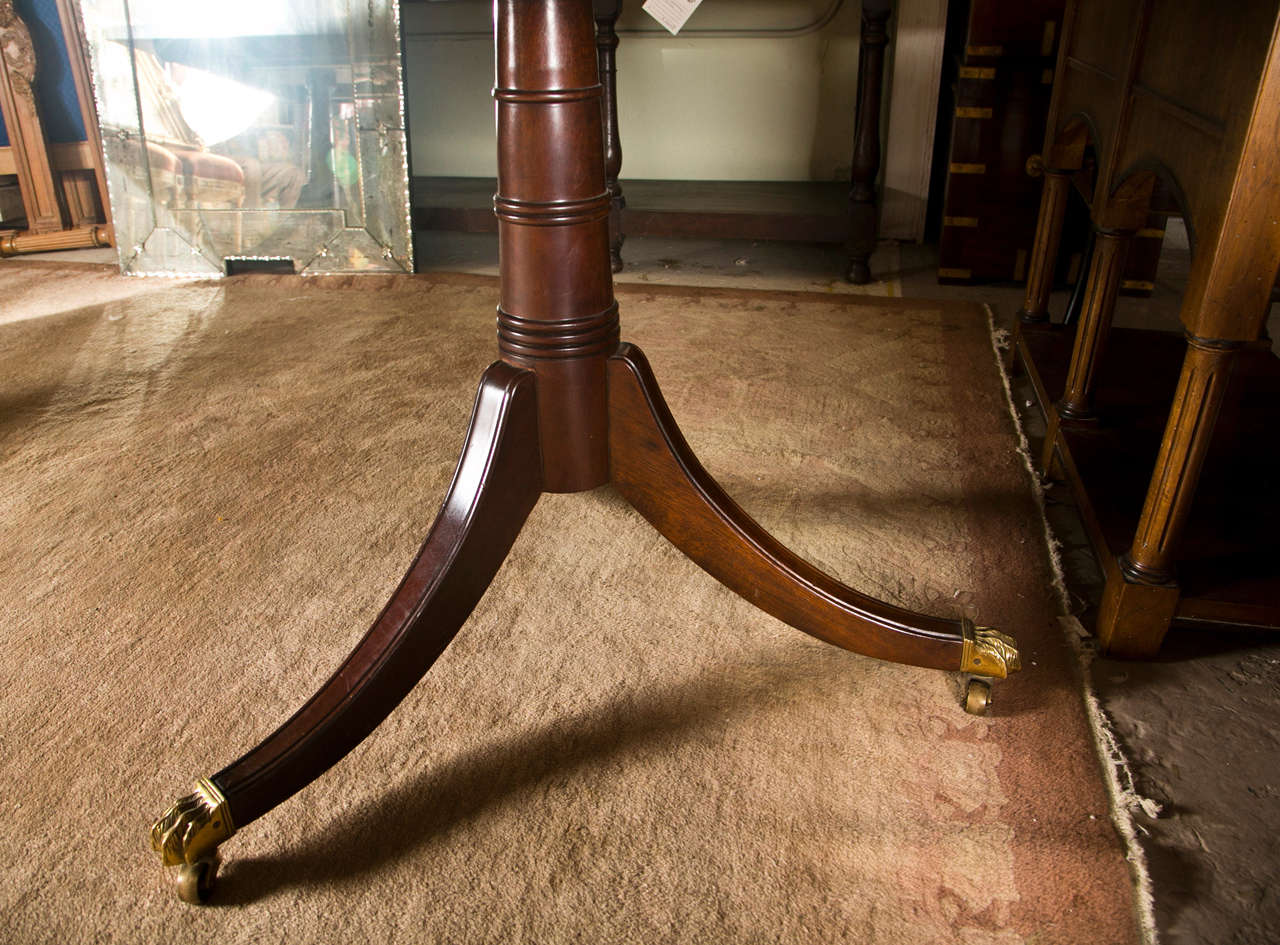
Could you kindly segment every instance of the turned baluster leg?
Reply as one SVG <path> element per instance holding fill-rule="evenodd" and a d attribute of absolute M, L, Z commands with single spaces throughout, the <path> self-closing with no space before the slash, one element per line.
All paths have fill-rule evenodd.
<path fill-rule="evenodd" d="M 1178 589 L 1174 581 L 1173 558 L 1190 509 L 1237 353 L 1244 343 L 1196 338 L 1189 335 L 1187 352 L 1131 551 L 1120 557 L 1118 572 L 1108 579 L 1099 613 L 1097 634 L 1104 649 L 1119 656 L 1144 657 L 1156 654 L 1177 606 Z"/>
<path fill-rule="evenodd" d="M 1019 323 L 1040 324 L 1049 321 L 1048 302 L 1052 287 L 1070 188 L 1070 176 L 1063 172 L 1046 170 L 1037 224 L 1028 271 L 1026 294 L 1023 307 L 1017 312 Z"/>
<path fill-rule="evenodd" d="M 606 183 L 610 197 L 609 229 L 611 266 L 614 273 L 621 272 L 624 266 L 620 252 L 626 235 L 622 231 L 621 213 L 626 204 L 619 181 L 622 159 L 617 103 L 616 68 L 616 52 L 619 42 L 616 30 L 616 23 L 622 8 L 622 0 L 595 0 L 593 5 L 597 30 L 596 35 L 598 64 L 603 91 L 602 108 L 605 141 L 604 148 Z"/>
<path fill-rule="evenodd" d="M 887 27 L 891 0 L 863 0 L 855 130 L 849 201 L 849 238 L 847 246 L 850 260 L 847 276 L 849 282 L 860 285 L 871 282 L 869 259 L 875 247 L 878 224 L 878 209 L 876 197 L 876 181 L 881 164 L 880 120 Z"/>

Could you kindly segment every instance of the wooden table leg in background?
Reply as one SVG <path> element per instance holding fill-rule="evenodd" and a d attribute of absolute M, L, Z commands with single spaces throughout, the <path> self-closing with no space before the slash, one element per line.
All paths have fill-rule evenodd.
<path fill-rule="evenodd" d="M 834 645 L 882 659 L 999 678 L 1020 667 L 1012 639 L 969 623 L 912 613 L 859 594 L 798 558 L 747 516 L 702 468 L 681 435 L 640 350 L 621 343 L 610 265 L 608 218 L 612 201 L 605 180 L 602 107 L 591 0 L 496 0 L 497 99 L 500 274 L 497 362 L 484 374 L 456 479 L 418 557 L 382 614 L 336 674 L 283 726 L 243 757 L 197 785 L 153 826 L 151 841 L 166 865 L 177 866 L 179 893 L 200 902 L 210 891 L 219 843 L 314 780 L 376 728 L 448 645 L 490 582 L 541 493 L 587 491 L 610 481 L 656 528 L 713 576 L 782 620 Z M 985 683 L 976 688 L 975 711 L 985 706 Z"/>
<path fill-rule="evenodd" d="M 56 250 L 111 246 L 114 240 L 111 224 L 97 224 L 70 214 L 56 179 L 33 88 L 37 71 L 35 48 L 29 30 L 16 11 L 12 0 L 0 0 L 0 115 L 7 130 L 25 216 L 25 229 L 0 231 L 0 257 Z M 79 50 L 79 32 L 72 20 L 76 15 L 69 7 L 68 0 L 58 0 L 58 10 L 68 48 L 90 149 L 94 156 L 97 186 L 104 208 L 107 200 L 95 114 L 90 104 L 88 83 L 82 57 L 74 54 Z"/>
<path fill-rule="evenodd" d="M 850 258 L 847 279 L 854 284 L 866 284 L 872 281 L 869 259 L 875 247 L 878 225 L 877 179 L 881 162 L 880 123 L 885 51 L 888 40 L 887 27 L 891 5 L 890 0 L 863 0 L 854 143 L 851 170 L 851 188 L 849 196 L 849 233 L 848 250 Z"/>
<path fill-rule="evenodd" d="M 625 237 L 622 227 L 622 212 L 626 205 L 619 179 L 622 163 L 622 154 L 618 113 L 616 73 L 616 52 L 619 42 L 616 30 L 616 22 L 622 11 L 622 0 L 594 0 L 593 7 L 597 31 L 597 55 L 603 94 L 604 149 L 606 184 L 611 199 L 609 221 L 611 266 L 614 273 L 621 272 L 624 266 L 621 250 Z"/>
<path fill-rule="evenodd" d="M 1042 324 L 1049 321 L 1048 303 L 1052 288 L 1070 188 L 1070 173 L 1046 169 L 1044 173 L 1043 190 L 1031 256 L 1028 267 L 1026 294 L 1022 308 L 1017 312 L 1019 324 Z"/>

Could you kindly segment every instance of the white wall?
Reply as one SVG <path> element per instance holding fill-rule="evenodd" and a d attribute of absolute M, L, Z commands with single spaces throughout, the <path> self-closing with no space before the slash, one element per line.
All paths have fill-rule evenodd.
<path fill-rule="evenodd" d="M 881 237 L 919 241 L 924 236 L 945 32 L 947 0 L 897 0 L 891 31 L 893 50 L 887 77 L 890 83 L 890 95 L 887 102 L 886 141 L 883 163 L 880 232 Z"/>
<path fill-rule="evenodd" d="M 853 132 L 860 24 L 859 0 L 705 0 L 678 37 L 672 37 L 641 10 L 641 0 L 627 0 L 619 25 L 618 80 L 624 178 L 739 180 L 842 180 L 848 178 Z M 470 0 L 437 0 L 403 7 L 413 174 L 431 176 L 494 176 L 495 170 L 491 5 Z M 885 154 L 886 180 L 895 190 L 920 188 L 918 167 L 907 174 L 911 181 L 890 178 L 890 164 L 896 148 L 911 156 L 914 164 L 930 150 L 937 78 L 931 90 L 912 89 L 913 100 L 889 102 L 917 119 L 898 129 Z M 920 59 L 919 9 L 945 8 L 945 0 L 900 0 L 895 18 L 905 16 Z M 915 238 L 911 212 L 891 214 L 900 237 Z M 919 204 L 927 194 L 927 160 L 922 194 L 915 195 Z M 921 125 L 928 125 L 928 141 L 921 141 Z"/>

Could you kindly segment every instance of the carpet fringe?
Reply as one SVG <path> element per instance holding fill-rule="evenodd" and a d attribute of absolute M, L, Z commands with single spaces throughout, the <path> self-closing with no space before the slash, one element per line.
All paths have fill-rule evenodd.
<path fill-rule="evenodd" d="M 1140 829 L 1135 816 L 1140 812 L 1149 817 L 1159 816 L 1160 804 L 1138 792 L 1131 766 L 1093 687 L 1091 669 L 1096 650 L 1080 622 L 1072 615 L 1061 555 L 1061 543 L 1053 533 L 1046 514 L 1044 487 L 1035 469 L 1028 441 L 1013 396 L 1012 386 L 1001 355 L 1012 343 L 1010 331 L 996 327 L 994 311 L 990 305 L 985 305 L 993 353 L 1018 443 L 1018 449 L 1028 474 L 1039 513 L 1053 577 L 1052 581 L 1063 616 L 1057 620 L 1075 655 L 1080 673 L 1083 701 L 1110 799 L 1113 824 L 1122 838 L 1135 890 L 1137 916 L 1140 932 L 1146 945 L 1158 945 L 1159 938 L 1154 913 L 1154 899 L 1149 867 L 1138 836 Z"/>

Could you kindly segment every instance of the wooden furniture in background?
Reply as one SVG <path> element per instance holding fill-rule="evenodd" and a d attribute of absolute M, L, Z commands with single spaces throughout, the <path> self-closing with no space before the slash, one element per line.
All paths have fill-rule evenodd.
<path fill-rule="evenodd" d="M 11 0 L 0 0 L 0 111 L 9 139 L 9 148 L 0 148 L 0 174 L 16 174 L 25 214 L 25 228 L 16 230 L 0 227 L 0 256 L 29 252 L 112 245 L 113 235 L 107 221 L 105 171 L 79 19 L 71 0 L 57 0 L 57 14 L 74 81 L 81 120 L 86 134 L 85 141 L 49 146 L 35 95 L 38 66 L 35 47 L 28 29 Z"/>
<path fill-rule="evenodd" d="M 863 0 L 856 115 L 849 201 L 849 223 L 848 238 L 849 266 L 845 277 L 853 284 L 867 284 L 872 281 L 869 260 L 875 246 L 878 227 L 878 205 L 876 185 L 880 170 L 881 154 L 880 126 L 883 95 L 885 50 L 888 40 L 887 28 L 892 0 Z"/>
<path fill-rule="evenodd" d="M 1242 0 L 1227 11 L 1217 0 L 1075 0 L 1068 10 L 1044 153 L 1045 175 L 1036 240 L 1014 350 L 1030 374 L 1048 423 L 1043 463 L 1049 473 L 1071 481 L 1106 581 L 1095 630 L 1105 651 L 1140 658 L 1157 652 L 1171 621 L 1280 627 L 1280 556 L 1274 547 L 1280 516 L 1273 485 L 1280 480 L 1280 442 L 1275 435 L 1280 389 L 1280 362 L 1261 338 L 1280 259 L 1280 22 L 1276 0 Z M 1111 331 L 1110 324 L 1126 252 L 1135 236 L 1168 199 L 1178 205 L 1192 238 L 1192 265 L 1180 313 L 1185 337 L 1152 331 Z M 1073 332 L 1048 323 L 1048 299 L 1062 216 L 1073 184 L 1089 197 L 1097 247 L 1089 269 L 1080 322 Z"/>
<path fill-rule="evenodd" d="M 484 373 L 458 470 L 439 516 L 411 569 L 368 633 L 331 679 L 288 721 L 254 750 L 198 785 L 155 824 L 151 841 L 166 865 L 180 866 L 180 895 L 196 902 L 209 893 L 218 844 L 313 781 L 373 731 L 445 650 L 493 578 L 542 492 L 585 492 L 610 482 L 656 529 L 715 578 L 777 618 L 832 644 L 881 659 L 1000 678 L 1019 666 L 1012 639 L 966 622 L 913 613 L 859 594 L 800 559 L 748 517 L 703 469 L 681 435 L 641 351 L 622 342 L 610 268 L 608 219 L 612 200 L 604 174 L 603 116 L 591 0 L 496 0 L 498 188 L 494 201 L 501 241 L 497 362 Z"/>
<path fill-rule="evenodd" d="M 878 183 L 881 160 L 881 105 L 884 95 L 884 62 L 892 0 L 863 0 L 861 40 L 851 178 L 848 183 L 811 181 L 779 182 L 628 180 L 625 201 L 618 181 L 622 160 L 616 93 L 616 21 L 622 9 L 622 0 L 595 0 L 593 6 L 598 32 L 599 69 L 605 86 L 606 156 L 614 216 L 611 244 L 614 272 L 622 270 L 621 246 L 625 235 L 684 238 L 802 241 L 845 244 L 849 254 L 847 278 L 858 285 L 871 281 L 869 259 L 876 242 L 879 200 Z M 415 177 L 412 182 L 414 228 L 492 233 L 496 228 L 492 210 L 493 180 Z"/>
<path fill-rule="evenodd" d="M 1027 174 L 1026 161 L 1041 148 L 1052 88 L 1052 79 L 1065 0 L 972 0 L 962 42 L 948 66 L 951 103 L 947 173 L 939 240 L 939 280 L 945 283 L 1023 279 L 1034 225 L 1039 183 Z"/>
<path fill-rule="evenodd" d="M 946 182 L 939 226 L 939 282 L 946 284 L 1025 280 L 1034 237 L 1042 167 L 1040 152 L 1044 139 L 1066 0 L 973 0 L 968 6 L 963 37 L 955 37 L 954 62 L 948 62 L 946 110 L 950 117 Z M 1163 237 L 1163 218 L 1154 213 L 1149 225 L 1136 232 L 1122 272 L 1121 291 L 1127 295 L 1150 295 Z M 1057 283 L 1076 283 L 1088 260 L 1087 211 L 1080 200 L 1070 217 L 1068 230 L 1056 268 Z"/>

